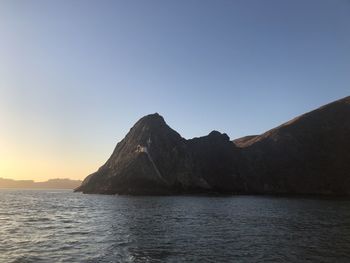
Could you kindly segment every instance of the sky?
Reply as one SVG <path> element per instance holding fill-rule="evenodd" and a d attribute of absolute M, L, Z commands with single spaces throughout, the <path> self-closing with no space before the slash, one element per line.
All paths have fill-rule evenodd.
<path fill-rule="evenodd" d="M 350 95 L 350 0 L 210 0 L 128 0 L 122 1 L 56 0 L 1 0 L 0 5 L 0 177 L 42 181 L 51 178 L 63 178 L 82 179 L 103 164 L 111 154 L 117 142 L 123 138 L 135 122 L 144 115 L 156 112 L 162 115 L 170 126 L 186 138 L 202 136 L 215 129 L 226 133 L 233 139 L 247 135 L 262 133 L 296 116 L 332 101 Z"/>

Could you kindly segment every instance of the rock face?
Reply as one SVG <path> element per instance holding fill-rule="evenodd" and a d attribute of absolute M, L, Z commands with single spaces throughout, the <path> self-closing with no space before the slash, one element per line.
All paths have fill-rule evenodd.
<path fill-rule="evenodd" d="M 88 176 L 76 190 L 86 193 L 119 194 L 171 194 L 194 193 L 255 193 L 263 194 L 267 193 L 300 194 L 350 194 L 350 96 L 305 114 L 261 135 L 247 136 L 233 141 L 225 134 L 215 131 L 206 136 L 187 140 L 183 138 L 166 124 L 163 118 L 156 113 L 141 118 L 131 129 L 124 139 L 118 143 L 113 153 L 106 163 L 96 172 Z"/>
<path fill-rule="evenodd" d="M 298 117 L 261 135 L 253 137 L 247 140 L 234 140 L 236 146 L 241 148 L 241 173 L 244 177 L 248 192 L 259 193 L 317 194 L 329 194 L 346 195 L 350 194 L 350 97 L 346 97 Z"/>
<path fill-rule="evenodd" d="M 118 143 L 113 153 L 107 162 L 96 172 L 88 176 L 77 190 L 85 193 L 124 194 L 156 194 L 189 193 L 211 191 L 223 191 L 227 188 L 226 184 L 211 183 L 216 176 L 233 184 L 231 163 L 233 149 L 236 148 L 227 135 L 217 132 L 213 132 L 205 137 L 186 140 L 168 126 L 160 115 L 156 113 L 141 118 L 131 129 L 124 139 Z"/>

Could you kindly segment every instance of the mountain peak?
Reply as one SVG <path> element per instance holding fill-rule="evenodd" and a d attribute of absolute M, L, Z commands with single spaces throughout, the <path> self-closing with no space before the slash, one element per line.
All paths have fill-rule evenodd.
<path fill-rule="evenodd" d="M 222 133 L 216 130 L 211 131 L 208 135 L 208 137 L 214 138 L 218 138 L 222 139 L 226 141 L 229 141 L 229 137 L 226 133 Z"/>
<path fill-rule="evenodd" d="M 163 133 L 168 130 L 171 129 L 166 123 L 163 117 L 157 113 L 153 113 L 153 114 L 146 115 L 137 121 L 130 131 L 131 135 L 135 135 L 147 138 L 151 136 L 151 134 L 156 134 Z"/>
<path fill-rule="evenodd" d="M 136 124 L 138 123 L 147 124 L 166 124 L 164 119 L 161 115 L 157 113 L 152 113 L 154 114 L 150 114 L 146 115 L 139 120 Z"/>

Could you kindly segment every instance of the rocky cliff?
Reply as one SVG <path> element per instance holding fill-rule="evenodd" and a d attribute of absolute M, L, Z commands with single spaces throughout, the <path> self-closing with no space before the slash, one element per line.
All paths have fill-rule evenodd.
<path fill-rule="evenodd" d="M 144 116 L 134 125 L 124 139 L 118 143 L 113 153 L 106 163 L 96 172 L 88 176 L 76 190 L 86 193 L 121 194 L 170 194 L 193 193 L 248 193 L 321 194 L 350 194 L 350 96 L 305 114 L 261 135 L 248 136 L 233 141 L 225 134 L 215 131 L 206 136 L 187 140 L 183 138 L 166 124 L 163 118 L 158 113 Z"/>
<path fill-rule="evenodd" d="M 113 153 L 107 162 L 96 172 L 88 176 L 77 190 L 85 193 L 126 194 L 156 194 L 187 193 L 213 191 L 220 191 L 227 188 L 226 184 L 218 184 L 213 178 L 227 178 L 228 182 L 233 183 L 231 163 L 233 149 L 236 148 L 227 135 L 217 132 L 213 132 L 205 137 L 186 140 L 168 126 L 160 115 L 156 113 L 141 118 L 131 129 L 124 139 L 118 143 Z"/>

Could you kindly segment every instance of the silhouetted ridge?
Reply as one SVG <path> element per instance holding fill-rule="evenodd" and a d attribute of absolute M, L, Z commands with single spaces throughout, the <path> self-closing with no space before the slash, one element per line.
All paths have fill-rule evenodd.
<path fill-rule="evenodd" d="M 246 177 L 246 181 L 251 191 L 262 193 L 277 193 L 350 194 L 350 96 L 342 99 L 326 105 L 302 115 L 280 126 L 250 140 L 240 145 L 243 158 L 241 162 L 241 171 Z"/>
<path fill-rule="evenodd" d="M 106 163 L 96 172 L 88 176 L 77 190 L 86 193 L 131 194 L 162 194 L 210 192 L 223 193 L 261 193 L 298 194 L 330 194 L 334 195 L 350 193 L 350 97 L 346 97 L 300 116 L 260 135 L 247 136 L 231 142 L 227 134 L 213 131 L 206 136 L 186 140 L 167 125 L 162 116 L 157 113 L 148 115 L 140 119 L 131 129 L 124 139 L 118 143 L 113 153 Z"/>

